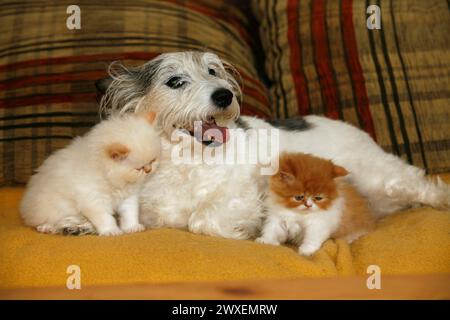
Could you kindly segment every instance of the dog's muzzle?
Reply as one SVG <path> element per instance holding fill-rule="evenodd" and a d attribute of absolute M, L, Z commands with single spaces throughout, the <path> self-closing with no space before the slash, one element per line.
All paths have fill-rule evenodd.
<path fill-rule="evenodd" d="M 206 145 L 216 146 L 227 142 L 229 138 L 228 128 L 226 127 L 219 126 L 216 122 L 214 118 L 212 118 L 208 121 L 197 121 L 194 125 L 194 130 L 189 133 L 196 138 L 200 142 Z"/>
<path fill-rule="evenodd" d="M 220 88 L 214 92 L 213 93 L 211 97 L 213 102 L 217 107 L 221 108 L 225 108 L 229 106 L 232 102 L 233 97 L 233 93 L 229 90 L 224 88 Z"/>

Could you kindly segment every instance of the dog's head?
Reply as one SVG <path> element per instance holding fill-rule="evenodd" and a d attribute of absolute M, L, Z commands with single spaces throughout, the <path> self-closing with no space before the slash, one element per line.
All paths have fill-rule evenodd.
<path fill-rule="evenodd" d="M 169 135 L 176 129 L 186 129 L 193 135 L 195 121 L 202 121 L 203 130 L 214 129 L 226 135 L 226 127 L 239 116 L 240 108 L 241 90 L 235 75 L 239 75 L 235 69 L 221 60 L 217 55 L 207 52 L 178 52 L 162 54 L 139 67 L 128 68 L 117 63 L 111 64 L 109 71 L 110 77 L 97 81 L 96 88 L 103 93 L 100 109 L 102 113 L 107 115 L 116 113 L 150 111 L 158 112 L 158 126 Z"/>

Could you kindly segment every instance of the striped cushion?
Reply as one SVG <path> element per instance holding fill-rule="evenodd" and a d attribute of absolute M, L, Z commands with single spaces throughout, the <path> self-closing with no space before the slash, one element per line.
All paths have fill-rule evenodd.
<path fill-rule="evenodd" d="M 121 60 L 126 64 L 141 64 L 162 52 L 186 50 L 209 50 L 215 52 L 229 62 L 235 65 L 242 75 L 244 84 L 244 113 L 264 116 L 270 115 L 264 86 L 259 82 L 252 53 L 253 37 L 248 31 L 249 20 L 239 8 L 228 3 L 211 0 L 191 1 L 112 0 L 104 1 L 75 1 L 81 7 L 81 30 L 70 30 L 66 29 L 67 8 L 73 1 L 25 1 L 4 3 L 0 7 L 1 24 L 0 51 L 0 185 L 25 182 L 35 168 L 53 151 L 66 145 L 71 138 L 84 132 L 98 120 L 94 81 L 105 76 L 108 63 L 115 60 Z"/>
<path fill-rule="evenodd" d="M 450 58 L 449 50 L 450 36 L 450 18 L 447 0 L 416 0 L 402 1 L 386 0 L 370 1 L 342 0 L 301 0 L 257 0 L 251 3 L 260 23 L 260 35 L 266 58 L 266 71 L 273 84 L 270 89 L 271 99 L 278 117 L 289 117 L 299 114 L 323 114 L 329 117 L 344 119 L 362 128 L 372 135 L 384 149 L 399 155 L 410 163 L 423 167 L 430 172 L 441 172 L 450 170 L 450 109 L 449 96 Z M 381 6 L 381 30 L 369 30 L 366 25 L 368 3 Z"/>

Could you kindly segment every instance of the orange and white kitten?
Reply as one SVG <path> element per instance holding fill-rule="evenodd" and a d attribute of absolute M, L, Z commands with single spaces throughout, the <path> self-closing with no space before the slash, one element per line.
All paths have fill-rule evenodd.
<path fill-rule="evenodd" d="M 156 115 L 152 112 L 144 115 L 127 115 L 112 117 L 99 123 L 86 134 L 73 140 L 71 144 L 51 155 L 30 179 L 20 206 L 21 215 L 27 225 L 36 227 L 38 231 L 46 233 L 59 233 L 73 235 L 96 233 L 107 236 L 142 231 L 146 228 L 139 222 L 138 194 L 149 173 L 155 168 L 160 154 L 160 139 L 152 124 Z M 119 216 L 120 229 L 117 224 L 114 214 Z"/>
<path fill-rule="evenodd" d="M 269 191 L 266 199 L 267 215 L 263 228 L 261 237 L 255 241 L 276 245 L 287 242 L 299 244 L 299 253 L 307 256 L 316 252 L 328 238 L 345 238 L 349 243 L 366 233 L 374 226 L 374 218 L 368 207 L 366 200 L 357 192 L 355 188 L 341 178 L 349 173 L 342 167 L 335 165 L 330 161 L 302 153 L 283 153 L 280 157 L 279 172 L 270 178 Z"/>

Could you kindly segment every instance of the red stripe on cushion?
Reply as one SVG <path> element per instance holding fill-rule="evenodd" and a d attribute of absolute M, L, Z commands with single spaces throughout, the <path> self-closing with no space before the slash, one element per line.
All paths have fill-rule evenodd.
<path fill-rule="evenodd" d="M 294 84 L 299 114 L 302 115 L 308 114 L 309 110 L 309 102 L 308 96 L 306 93 L 308 89 L 306 85 L 306 81 L 300 67 L 302 62 L 298 38 L 299 36 L 299 4 L 298 0 L 289 0 L 287 4 L 287 15 L 288 31 L 287 35 L 288 39 L 290 54 L 290 66 Z"/>
<path fill-rule="evenodd" d="M 270 116 L 252 105 L 245 103 L 244 102 L 241 111 L 242 115 L 257 116 L 261 118 L 266 119 Z"/>
<path fill-rule="evenodd" d="M 0 99 L 0 108 L 12 108 L 22 106 L 36 105 L 43 104 L 59 103 L 72 102 L 96 102 L 96 93 L 72 93 L 68 94 L 62 94 L 44 95 L 40 95 L 28 96 L 11 99 Z"/>
<path fill-rule="evenodd" d="M 245 73 L 241 70 L 237 68 L 238 71 L 242 78 L 247 81 L 257 86 L 260 91 L 265 92 L 266 90 L 266 88 L 259 82 L 247 74 Z"/>
<path fill-rule="evenodd" d="M 101 78 L 106 76 L 106 71 L 100 71 L 96 71 L 76 72 L 72 73 L 40 75 L 8 80 L 0 82 L 0 90 L 3 90 L 19 88 L 36 85 L 41 85 L 72 82 L 79 81 L 97 80 Z"/>
<path fill-rule="evenodd" d="M 0 72 L 8 71 L 39 66 L 48 65 L 62 64 L 73 63 L 92 62 L 97 61 L 109 61 L 126 59 L 135 60 L 150 60 L 159 55 L 159 53 L 145 52 L 130 52 L 126 53 L 104 54 L 83 55 L 75 56 L 69 56 L 53 58 L 48 58 L 28 60 L 23 61 L 4 65 L 0 65 Z"/>
<path fill-rule="evenodd" d="M 333 78 L 332 68 L 328 50 L 328 39 L 325 18 L 325 0 L 316 0 L 312 2 L 311 27 L 314 49 L 315 63 L 317 70 L 322 93 L 323 93 L 325 108 L 325 113 L 327 117 L 338 119 L 339 117 L 339 111 L 338 113 L 339 104 L 336 84 Z"/>
<path fill-rule="evenodd" d="M 375 141 L 376 139 L 375 131 L 373 121 L 369 107 L 369 103 L 365 84 L 365 80 L 359 59 L 355 33 L 353 21 L 353 0 L 342 0 L 342 27 L 344 46 L 347 53 L 347 63 L 350 70 L 350 74 L 354 87 L 355 94 L 357 102 L 357 109 L 359 114 L 360 114 L 364 130 L 370 134 Z"/>
<path fill-rule="evenodd" d="M 245 98 L 245 96 L 248 95 L 252 97 L 256 100 L 260 102 L 266 106 L 269 107 L 269 103 L 267 97 L 256 90 L 252 88 L 248 87 L 244 87 L 243 90 L 244 100 Z"/>

